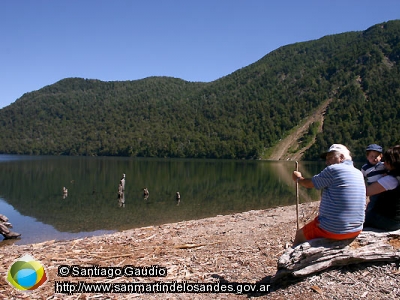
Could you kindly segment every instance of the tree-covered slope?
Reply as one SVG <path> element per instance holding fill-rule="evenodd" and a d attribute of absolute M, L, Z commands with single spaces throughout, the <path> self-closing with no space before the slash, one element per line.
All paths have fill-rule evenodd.
<path fill-rule="evenodd" d="M 25 94 L 14 103 L 0 110 L 0 153 L 71 155 L 114 155 L 158 157 L 233 158 L 267 158 L 268 149 L 276 144 L 304 119 L 313 114 L 316 108 L 325 100 L 333 99 L 326 111 L 323 132 L 317 135 L 316 142 L 305 154 L 304 159 L 314 159 L 332 143 L 342 143 L 349 146 L 356 158 L 363 159 L 365 146 L 370 143 L 381 143 L 385 148 L 399 142 L 400 134 L 397 118 L 400 102 L 400 21 L 396 20 L 374 26 L 362 32 L 351 32 L 328 36 L 316 40 L 284 46 L 268 54 L 258 61 L 231 74 L 209 83 L 189 82 L 179 79 L 164 77 L 152 77 L 140 80 L 106 82 L 76 78 L 65 79 L 37 91 Z"/>

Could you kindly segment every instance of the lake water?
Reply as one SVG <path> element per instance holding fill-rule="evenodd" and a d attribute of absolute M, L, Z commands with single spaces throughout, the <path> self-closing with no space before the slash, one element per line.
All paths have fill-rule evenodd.
<path fill-rule="evenodd" d="M 21 239 L 9 241 L 0 241 L 0 246 L 7 243 L 24 244 L 55 239 L 62 240 L 103 234 L 133 228 L 201 218 L 233 213 L 296 204 L 295 185 L 291 179 L 291 174 L 295 167 L 295 162 L 271 161 L 165 159 L 149 159 L 106 157 L 64 157 L 0 155 L 0 213 L 6 215 L 14 226 L 12 230 L 22 234 Z M 300 162 L 299 167 L 305 176 L 310 176 L 321 171 L 325 166 L 323 162 Z M 319 200 L 319 192 L 300 188 L 300 202 Z M 125 204 L 121 205 L 118 196 L 118 185 L 123 173 L 126 173 Z M 143 198 L 143 190 L 146 186 L 150 192 L 147 200 Z M 176 199 L 176 192 L 180 192 L 181 198 L 179 204 Z M 68 189 L 68 194 L 64 195 L 62 190 L 64 186 Z"/>

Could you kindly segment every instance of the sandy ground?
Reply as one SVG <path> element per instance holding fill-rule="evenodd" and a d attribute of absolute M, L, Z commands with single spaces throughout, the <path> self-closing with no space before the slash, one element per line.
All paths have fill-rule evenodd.
<path fill-rule="evenodd" d="M 264 210 L 253 211 L 209 218 L 129 230 L 107 235 L 68 241 L 50 241 L 38 244 L 16 246 L 11 244 L 1 248 L 0 283 L 0 299 L 244 299 L 249 298 L 274 299 L 400 299 L 400 262 L 352 265 L 322 272 L 297 281 L 271 284 L 270 279 L 276 272 L 277 260 L 291 243 L 296 229 L 296 212 L 295 205 Z M 72 288 L 87 288 L 89 283 L 114 284 L 115 289 L 129 288 L 119 283 L 158 283 L 160 288 L 163 283 L 173 283 L 177 289 L 185 283 L 187 289 L 204 288 L 194 283 L 214 283 L 209 288 L 213 289 L 225 287 L 233 291 L 222 293 L 138 293 L 84 292 L 65 293 Z M 18 291 L 9 284 L 6 279 L 9 268 L 18 259 L 27 253 L 44 266 L 48 281 L 34 291 L 24 292 Z M 319 202 L 300 204 L 300 223 L 302 224 L 315 215 Z M 158 277 L 136 277 L 138 270 L 157 273 Z M 128 276 L 112 277 L 111 271 L 116 273 L 124 267 L 129 272 Z M 250 292 L 255 283 L 269 292 Z M 103 275 L 99 277 L 86 277 L 90 272 Z M 237 294 L 239 288 L 243 292 Z"/>

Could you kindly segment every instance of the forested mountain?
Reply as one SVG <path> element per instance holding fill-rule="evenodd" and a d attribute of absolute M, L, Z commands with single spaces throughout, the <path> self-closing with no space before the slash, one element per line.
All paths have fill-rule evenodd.
<path fill-rule="evenodd" d="M 400 126 L 398 122 L 400 111 L 400 19 L 373 26 L 363 32 L 350 32 L 322 37 L 321 39 L 284 46 L 268 54 L 256 62 L 210 83 L 191 82 L 169 77 L 151 77 L 140 80 L 107 82 L 76 78 L 67 78 L 36 91 L 25 94 L 12 104 L 0 110 L 0 153 L 67 155 L 114 155 L 152 157 L 226 158 L 245 159 L 268 158 L 268 150 L 306 118 L 314 113 L 317 107 L 328 99 L 332 99 L 326 111 L 322 132 L 318 133 L 310 128 L 309 135 L 316 136 L 316 141 L 304 155 L 302 159 L 313 160 L 332 143 L 344 143 L 351 149 L 355 159 L 364 159 L 364 148 L 371 143 L 379 143 L 385 148 L 400 143 Z"/>

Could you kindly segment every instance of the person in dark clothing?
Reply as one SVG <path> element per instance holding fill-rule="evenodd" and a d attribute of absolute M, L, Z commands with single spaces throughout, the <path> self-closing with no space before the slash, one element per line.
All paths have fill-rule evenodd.
<path fill-rule="evenodd" d="M 383 156 L 385 167 L 388 171 L 387 176 L 382 177 L 375 182 L 367 186 L 366 190 L 367 196 L 377 195 L 376 201 L 373 207 L 366 212 L 364 227 L 371 227 L 389 231 L 392 231 L 400 229 L 400 145 L 396 145 L 388 149 Z"/>

